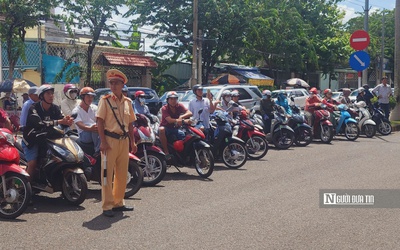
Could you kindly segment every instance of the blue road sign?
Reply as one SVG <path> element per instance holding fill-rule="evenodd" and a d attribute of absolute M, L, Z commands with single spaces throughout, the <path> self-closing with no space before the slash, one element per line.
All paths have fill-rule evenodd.
<path fill-rule="evenodd" d="M 369 54 L 364 51 L 357 51 L 353 53 L 352 53 L 349 60 L 349 65 L 350 63 L 351 68 L 357 71 L 363 71 L 363 70 L 368 68 L 370 64 L 370 58 Z"/>

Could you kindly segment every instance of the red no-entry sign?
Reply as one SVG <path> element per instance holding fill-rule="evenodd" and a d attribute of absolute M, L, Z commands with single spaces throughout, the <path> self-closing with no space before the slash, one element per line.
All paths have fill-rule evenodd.
<path fill-rule="evenodd" d="M 351 35 L 350 40 L 350 46 L 356 50 L 364 50 L 369 45 L 370 41 L 370 37 L 368 33 L 366 31 L 362 30 L 357 30 Z"/>

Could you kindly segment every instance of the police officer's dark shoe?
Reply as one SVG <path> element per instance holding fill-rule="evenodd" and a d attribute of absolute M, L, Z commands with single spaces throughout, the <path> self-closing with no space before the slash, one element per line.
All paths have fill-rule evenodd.
<path fill-rule="evenodd" d="M 114 211 L 133 211 L 134 209 L 133 207 L 125 206 L 121 206 L 119 207 L 115 207 L 111 210 Z"/>
<path fill-rule="evenodd" d="M 104 216 L 109 217 L 114 217 L 114 213 L 113 210 L 104 210 L 103 213 Z"/>

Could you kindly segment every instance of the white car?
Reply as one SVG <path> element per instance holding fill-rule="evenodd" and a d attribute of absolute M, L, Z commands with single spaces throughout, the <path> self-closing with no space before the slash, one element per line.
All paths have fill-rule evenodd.
<path fill-rule="evenodd" d="M 306 102 L 307 97 L 308 99 L 309 94 L 307 90 L 305 89 L 285 89 L 281 90 L 276 90 L 272 91 L 271 96 L 271 97 L 275 102 L 277 99 L 277 95 L 278 97 L 279 92 L 284 91 L 286 92 L 289 100 L 289 103 L 291 103 L 290 98 L 291 96 L 292 98 L 293 96 L 295 105 L 299 106 L 302 109 L 304 109 Z"/>

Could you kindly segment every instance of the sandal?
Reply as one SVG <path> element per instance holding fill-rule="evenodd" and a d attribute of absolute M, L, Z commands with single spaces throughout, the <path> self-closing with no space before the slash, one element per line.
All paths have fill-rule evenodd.
<path fill-rule="evenodd" d="M 173 155 L 171 154 L 167 154 L 165 155 L 166 161 L 167 161 L 171 160 L 173 157 Z"/>

